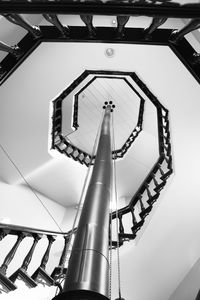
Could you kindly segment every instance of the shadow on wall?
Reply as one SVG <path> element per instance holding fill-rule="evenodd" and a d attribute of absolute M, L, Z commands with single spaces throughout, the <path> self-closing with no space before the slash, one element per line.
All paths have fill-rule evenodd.
<path fill-rule="evenodd" d="M 183 279 L 177 288 L 169 299 L 170 300 L 200 300 L 200 285 L 199 281 L 200 275 L 200 257 L 191 269 Z"/>

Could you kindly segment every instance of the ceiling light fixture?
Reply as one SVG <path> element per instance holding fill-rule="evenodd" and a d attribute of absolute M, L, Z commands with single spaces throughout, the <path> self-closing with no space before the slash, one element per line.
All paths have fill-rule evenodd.
<path fill-rule="evenodd" d="M 115 52 L 113 48 L 107 48 L 105 51 L 105 56 L 109 57 L 107 58 L 112 58 L 114 56 Z"/>
<path fill-rule="evenodd" d="M 116 19 L 112 19 L 111 21 L 111 25 L 114 26 L 116 26 L 116 22 L 117 24 Z"/>

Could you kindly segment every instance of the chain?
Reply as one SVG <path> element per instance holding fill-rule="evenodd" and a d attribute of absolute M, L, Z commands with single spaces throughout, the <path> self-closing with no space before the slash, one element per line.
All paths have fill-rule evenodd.
<path fill-rule="evenodd" d="M 121 299 L 121 285 L 120 268 L 120 263 L 119 246 L 119 237 L 118 230 L 119 226 L 118 221 L 118 197 L 117 192 L 116 175 L 116 161 L 114 158 L 113 163 L 113 171 L 114 177 L 113 175 L 114 185 L 114 194 L 116 209 L 116 226 L 117 244 L 117 269 L 118 275 L 117 273 L 118 281 L 118 289 L 119 299 Z M 113 127 L 114 120 L 113 122 L 114 117 L 114 115 L 112 119 L 113 137 L 113 145 L 115 150 L 115 143 L 114 126 Z"/>
<path fill-rule="evenodd" d="M 109 299 L 111 300 L 112 288 L 112 196 L 110 199 L 110 213 L 109 217 L 110 221 L 109 223 L 110 229 L 109 227 L 110 233 L 109 248 L 110 248 L 109 253 Z"/>

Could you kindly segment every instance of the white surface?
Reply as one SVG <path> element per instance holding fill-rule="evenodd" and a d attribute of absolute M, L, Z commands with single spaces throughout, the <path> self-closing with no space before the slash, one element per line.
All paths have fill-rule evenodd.
<path fill-rule="evenodd" d="M 199 286 L 200 268 L 200 259 L 198 259 L 196 263 L 193 265 L 191 269 L 186 275 L 180 283 L 177 288 L 171 296 L 169 300 L 181 300 L 196 299 L 196 297 L 200 288 Z"/>
<path fill-rule="evenodd" d="M 33 300 L 50 300 L 55 296 L 57 288 L 53 286 L 51 287 L 45 287 L 41 285 L 37 286 L 37 287 L 30 289 L 24 286 L 22 286 L 18 289 L 7 294 L 1 295 L 1 299 L 10 300 L 17 300 L 28 299 Z"/>
<path fill-rule="evenodd" d="M 162 196 L 158 208 L 136 247 L 131 242 L 121 249 L 122 259 L 122 294 L 126 300 L 168 300 L 176 288 L 199 257 L 200 249 L 199 198 L 200 198 L 198 173 L 200 166 L 199 154 L 200 150 L 199 134 L 200 124 L 199 111 L 200 107 L 199 96 L 200 90 L 199 86 L 173 53 L 166 47 L 131 45 L 131 46 L 106 44 L 106 47 L 115 47 L 116 55 L 111 59 L 106 59 L 104 54 L 105 44 L 94 45 L 74 44 L 69 49 L 69 44 L 54 44 L 42 45 L 16 71 L 1 88 L 0 92 L 1 100 L 1 110 L 0 127 L 1 141 L 22 170 L 27 175 L 54 159 L 47 154 L 48 143 L 46 138 L 48 134 L 48 114 L 50 101 L 76 77 L 86 68 L 101 69 L 127 70 L 136 71 L 160 100 L 170 111 L 170 122 L 174 159 L 175 175 L 167 193 Z M 10 182 L 16 182 L 18 176 L 2 155 L 2 166 L 0 176 Z M 45 187 L 38 171 L 37 189 L 43 189 L 44 194 L 48 192 L 49 187 Z M 126 169 L 121 172 L 124 180 L 118 180 L 124 185 L 120 187 L 125 189 L 126 179 L 130 177 Z M 140 27 L 140 18 L 131 18 L 130 22 L 132 22 Z M 73 67 L 69 66 L 71 56 L 78 58 L 73 63 Z M 175 19 L 172 28 L 182 26 Z M 56 178 L 61 170 L 52 170 Z M 151 122 L 146 123 L 152 136 Z M 115 283 L 112 289 L 115 297 L 117 288 Z M 80 62 L 84 62 L 84 66 L 79 70 Z M 70 178 L 71 168 L 65 177 Z M 148 25 L 151 18 L 144 18 Z M 49 182 L 53 191 L 54 181 Z M 113 281 L 117 280 L 113 270 Z M 99 23 L 102 18 L 97 18 Z M 27 134 L 23 135 L 25 129 Z M 168 25 L 172 20 L 167 21 Z M 89 61 L 85 60 L 89 56 Z"/>
<path fill-rule="evenodd" d="M 147 46 L 137 45 L 129 45 L 124 48 L 123 45 L 112 45 L 116 50 L 116 56 L 112 59 L 107 59 L 104 54 L 104 49 L 109 45 L 101 44 L 96 45 L 92 44 L 88 45 L 80 43 L 43 43 L 34 52 L 10 77 L 3 85 L 0 90 L 0 95 L 3 100 L 1 104 L 0 132 L 1 136 L 1 143 L 19 168 L 24 176 L 28 176 L 29 183 L 41 193 L 65 206 L 70 205 L 79 200 L 82 183 L 82 179 L 85 173 L 85 167 L 75 163 L 67 158 L 63 159 L 63 168 L 57 159 L 49 155 L 48 150 L 48 133 L 52 130 L 49 127 L 49 121 L 51 101 L 78 76 L 86 69 L 97 69 L 131 71 L 138 71 L 140 76 L 142 66 L 147 70 L 150 70 L 155 62 L 160 58 L 171 55 L 170 50 L 166 47 Z M 0 174 L 4 181 L 13 184 L 22 179 L 2 152 L 2 167 Z M 144 138 L 143 143 L 149 142 L 148 148 L 152 149 L 157 135 L 155 125 L 151 129 L 151 137 L 145 134 L 140 136 L 139 139 Z M 158 150 L 156 146 L 150 155 L 145 156 L 145 165 L 153 166 Z M 144 153 L 139 150 L 132 158 L 135 162 L 143 165 Z M 123 186 L 119 186 L 119 190 L 123 189 L 123 194 L 118 197 L 124 196 L 124 190 L 129 196 L 130 192 L 127 182 L 119 177 L 118 182 L 123 182 Z M 145 59 L 143 56 L 148 48 L 149 53 L 148 58 L 142 65 L 139 60 L 140 54 Z M 147 113 L 145 118 L 147 123 L 152 119 L 152 115 Z M 132 183 L 132 190 L 138 189 L 138 184 Z M 135 57 L 131 62 L 126 58 L 131 56 Z M 65 203 L 65 199 L 69 199 L 69 203 Z M 155 110 L 151 112 L 155 117 Z M 129 170 L 125 171 L 128 177 Z M 148 174 L 145 171 L 143 178 Z M 147 73 L 144 78 L 149 78 Z M 89 130 L 92 125 L 88 124 Z M 79 177 L 79 182 L 75 179 Z M 73 189 L 75 192 L 72 196 Z M 76 56 L 76 60 L 72 59 Z M 149 143 L 151 140 L 153 144 Z"/>
<path fill-rule="evenodd" d="M 113 126 L 115 130 L 115 149 L 120 149 L 123 145 L 137 124 L 139 111 L 140 99 L 131 89 L 123 79 L 101 78 L 97 78 L 78 96 L 78 121 L 79 127 L 77 131 L 70 135 L 70 139 L 74 145 L 92 155 L 92 153 L 94 142 L 101 123 L 104 103 L 111 101 L 115 106 L 114 111 Z M 65 114 L 64 112 L 63 118 L 65 118 Z"/>
<path fill-rule="evenodd" d="M 43 195 L 37 192 L 37 195 L 41 201 L 40 202 L 30 189 L 23 185 L 19 185 L 15 186 L 0 182 L 0 196 L 1 202 L 0 219 L 2 223 L 4 218 L 9 219 L 9 223 L 15 225 L 30 227 L 34 228 L 38 228 L 55 231 L 60 231 L 58 224 L 61 228 L 65 232 L 71 229 L 71 223 L 73 219 L 74 215 L 73 210 L 71 212 L 72 215 L 70 219 L 71 222 L 68 221 L 68 228 L 66 225 L 65 219 L 65 215 L 67 211 L 65 207 L 49 199 Z M 57 225 L 53 220 L 51 217 L 52 215 L 57 223 Z M 47 210 L 43 207 L 45 206 Z"/>

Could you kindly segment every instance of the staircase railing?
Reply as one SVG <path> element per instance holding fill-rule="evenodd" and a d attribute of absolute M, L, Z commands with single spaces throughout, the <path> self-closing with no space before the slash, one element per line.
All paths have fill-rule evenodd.
<path fill-rule="evenodd" d="M 16 289 L 17 287 L 16 280 L 22 280 L 29 288 L 34 287 L 41 283 L 48 286 L 57 285 L 57 280 L 66 275 L 66 269 L 65 264 L 67 255 L 69 255 L 68 250 L 68 245 L 72 234 L 75 234 L 76 230 L 63 233 L 59 232 L 45 230 L 5 224 L 0 224 L 0 240 L 2 240 L 7 236 L 15 236 L 16 240 L 11 249 L 7 254 L 3 261 L 2 265 L 0 267 L 0 283 L 1 287 L 0 292 L 8 292 Z M 20 245 L 24 239 L 29 239 L 32 238 L 32 244 L 30 249 L 26 254 L 21 266 L 12 274 L 8 277 L 7 275 L 8 269 L 14 258 L 19 248 Z M 51 274 L 47 274 L 46 267 L 48 263 L 51 251 L 51 247 L 58 237 L 64 240 L 64 245 L 61 254 L 58 266 L 56 266 Z M 31 276 L 28 271 L 29 266 L 35 253 L 35 250 L 41 239 L 46 239 L 48 242 L 44 253 L 41 254 L 40 261 L 38 261 L 38 266 L 34 272 Z"/>
<path fill-rule="evenodd" d="M 196 79 L 200 82 L 200 55 L 189 44 L 184 37 L 188 33 L 200 27 L 200 5 L 196 3 L 185 5 L 149 5 L 138 3 L 138 5 L 127 4 L 117 1 L 110 1 L 106 4 L 93 2 L 85 3 L 73 3 L 61 1 L 24 1 L 19 5 L 13 0 L 0 2 L 0 13 L 7 14 L 7 19 L 24 28 L 29 32 L 17 45 L 11 46 L 0 41 L 0 50 L 9 53 L 2 61 L 0 67 L 0 79 L 2 84 L 8 77 L 42 41 L 61 41 L 65 39 L 75 41 L 105 41 L 117 43 L 134 43 L 167 45 L 173 50 Z M 56 284 L 57 279 L 66 274 L 66 269 L 64 265 L 69 238 L 74 232 L 63 233 L 10 225 L 0 224 L 0 241 L 9 235 L 15 236 L 16 240 L 11 249 L 7 254 L 0 268 L 0 280 L 4 293 L 17 288 L 16 281 L 20 277 L 30 288 L 42 282 L 48 285 Z M 142 227 L 147 216 L 150 212 L 173 171 L 170 138 L 168 110 L 159 103 L 157 107 L 159 150 L 159 158 L 127 206 L 111 214 L 112 220 L 118 218 L 119 228 L 119 236 L 120 246 L 125 240 L 134 239 L 138 230 Z M 33 239 L 32 244 L 21 265 L 11 276 L 7 277 L 7 271 L 15 256 L 22 241 L 28 237 Z M 53 244 L 59 235 L 64 240 L 64 244 L 58 265 L 51 274 L 46 273 L 46 269 Z M 55 26 L 41 26 L 37 28 L 32 27 L 24 20 L 20 20 L 18 13 L 45 13 L 45 19 Z M 111 15 L 116 14 L 117 18 L 117 28 L 93 27 L 93 14 Z M 29 273 L 28 268 L 41 238 L 46 238 L 48 242 L 38 267 L 31 276 Z M 55 13 L 79 14 L 86 27 L 63 26 Z M 193 18 L 190 22 L 179 31 L 159 28 L 169 17 Z M 129 17 L 135 15 L 142 15 L 153 16 L 152 21 L 148 28 L 126 28 Z M 78 153 L 76 149 L 67 148 L 66 153 L 88 166 L 92 158 L 86 153 Z M 139 87 L 144 89 L 153 102 L 156 99 L 137 77 Z M 131 232 L 128 232 L 123 220 L 127 217 L 132 220 Z M 58 118 L 54 124 L 55 128 L 59 133 L 59 106 L 58 111 Z M 117 242 L 113 241 L 112 246 L 117 247 Z M 130 136 L 130 144 L 134 138 Z"/>
<path fill-rule="evenodd" d="M 2 285 L 4 293 L 17 288 L 15 283 L 18 278 L 24 281 L 29 287 L 33 287 L 42 281 L 47 285 L 51 285 L 56 284 L 57 279 L 66 274 L 65 260 L 67 253 L 67 245 L 71 235 L 74 234 L 76 230 L 63 233 L 10 225 L 0 224 L 0 240 L 4 239 L 7 235 L 15 235 L 17 239 L 11 250 L 7 254 L 0 268 L 0 281 Z M 117 216 L 119 226 L 118 230 L 119 238 L 119 246 L 123 245 L 123 242 L 131 239 L 135 239 L 137 231 L 141 228 L 144 223 L 145 219 L 152 209 L 154 204 L 159 197 L 162 190 L 166 184 L 169 177 L 173 173 L 172 164 L 172 160 L 170 139 L 168 110 L 161 105 L 159 101 L 155 99 L 155 97 L 142 82 L 141 83 L 139 77 L 135 78 L 142 89 L 155 104 L 157 107 L 158 129 L 159 147 L 159 158 L 127 206 L 112 213 L 111 218 L 112 222 Z M 22 240 L 28 237 L 33 237 L 33 242 L 31 248 L 24 259 L 21 267 L 14 272 L 11 276 L 7 277 L 7 270 L 15 255 Z M 58 266 L 54 270 L 51 275 L 45 271 L 49 258 L 51 247 L 55 240 L 59 234 L 64 240 L 64 245 Z M 34 254 L 35 249 L 42 236 L 48 239 L 48 244 L 40 264 L 36 270 L 31 276 L 26 272 Z M 123 221 L 126 215 L 131 216 L 132 224 L 131 229 L 131 233 L 126 231 Z M 118 245 L 118 241 L 112 241 L 112 248 L 116 248 Z"/>
<path fill-rule="evenodd" d="M 157 101 L 155 101 L 155 97 L 139 78 L 136 79 L 139 85 L 148 96 L 155 104 L 157 108 L 158 129 L 159 147 L 159 157 L 157 161 L 132 198 L 130 202 L 127 206 L 120 209 L 116 212 L 112 212 L 112 220 L 118 218 L 119 230 L 119 234 L 120 246 L 125 240 L 135 239 L 137 231 L 141 228 L 144 223 L 146 217 L 148 216 L 152 209 L 154 204 L 159 197 L 162 190 L 166 184 L 169 177 L 173 172 L 172 163 L 171 145 L 170 141 L 169 120 L 169 113 L 167 109 Z M 129 215 L 129 221 L 131 216 L 132 221 L 132 225 L 131 229 L 132 233 L 126 233 L 123 223 L 123 218 L 125 215 Z"/>
<path fill-rule="evenodd" d="M 199 54 L 189 44 L 184 37 L 188 33 L 192 32 L 200 27 L 200 4 L 195 2 L 182 5 L 177 2 L 171 3 L 160 3 L 158 4 L 141 1 L 137 1 L 137 3 L 124 3 L 124 1 L 110 1 L 104 3 L 93 1 L 82 3 L 83 2 L 65 1 L 21 1 L 17 4 L 14 0 L 0 2 L 0 13 L 9 21 L 27 30 L 28 34 L 16 45 L 12 46 L 8 45 L 2 41 L 0 44 L 0 50 L 9 53 L 0 64 L 0 79 L 2 83 L 24 60 L 42 41 L 61 41 L 65 40 L 70 41 L 105 41 L 121 43 L 160 44 L 169 46 L 182 61 L 187 68 L 198 81 L 200 81 L 199 61 Z M 148 15 L 147 16 L 153 17 L 150 25 L 146 28 L 137 28 L 139 29 L 125 28 L 130 17 L 135 15 L 140 16 Z M 93 24 L 93 15 L 115 15 L 117 24 L 116 28 L 108 27 L 95 27 Z M 170 30 L 158 29 L 167 21 L 168 17 L 179 18 L 192 18 L 181 30 Z M 43 13 L 44 18 L 54 26 L 33 26 L 23 17 L 18 13 Z M 72 14 L 79 15 L 85 27 L 63 25 L 59 20 L 58 13 L 64 14 Z"/>
<path fill-rule="evenodd" d="M 155 16 L 159 16 L 179 18 L 190 18 L 199 17 L 199 10 L 200 12 L 199 4 L 197 0 L 188 0 L 188 3 L 182 4 L 180 0 L 175 0 L 171 2 L 167 1 L 143 0 L 132 1 L 116 0 L 88 1 L 58 0 L 32 0 L 31 2 L 28 0 L 21 0 L 17 2 L 13 0 L 0 1 L 0 11 L 7 13 L 13 13 L 13 12 L 25 14 L 29 14 L 33 13 L 38 14 L 44 13 L 53 14 L 80 14 L 82 15 L 86 13 L 90 14 L 105 15 L 121 15 L 122 13 L 125 15 L 136 15 Z"/>

